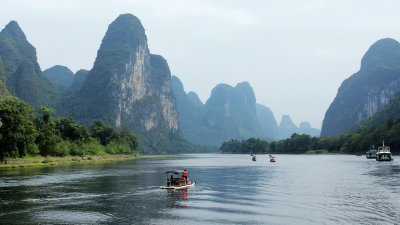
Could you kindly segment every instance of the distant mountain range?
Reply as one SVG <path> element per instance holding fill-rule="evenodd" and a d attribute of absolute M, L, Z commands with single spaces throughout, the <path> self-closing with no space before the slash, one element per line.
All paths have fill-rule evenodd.
<path fill-rule="evenodd" d="M 11 21 L 0 33 L 0 96 L 14 95 L 31 104 L 37 109 L 43 106 L 51 107 L 58 116 L 67 116 L 89 125 L 93 120 L 101 119 L 120 129 L 128 129 L 140 136 L 141 143 L 145 151 L 151 153 L 176 152 L 189 146 L 186 139 L 195 144 L 219 146 L 223 141 L 231 139 L 242 139 L 253 137 L 274 140 L 288 137 L 293 133 L 302 132 L 318 136 L 318 131 L 310 127 L 308 123 L 301 124 L 299 129 L 291 120 L 289 116 L 284 116 L 278 126 L 272 111 L 267 107 L 256 103 L 256 97 L 249 82 L 242 82 L 233 87 L 226 84 L 218 84 L 211 92 L 210 97 L 204 104 L 194 92 L 186 93 L 182 84 L 177 77 L 172 77 L 166 60 L 161 56 L 150 53 L 144 28 L 138 18 L 130 14 L 123 14 L 110 24 L 100 46 L 93 68 L 89 70 L 79 70 L 75 74 L 65 66 L 57 65 L 42 71 L 37 61 L 36 50 L 29 42 L 17 22 Z"/>
<path fill-rule="evenodd" d="M 184 137 L 193 143 L 202 144 L 206 143 L 214 145 L 219 145 L 223 142 L 232 139 L 246 139 L 250 137 L 255 137 L 270 140 L 276 140 L 290 137 L 294 133 L 309 134 L 313 136 L 319 136 L 319 130 L 311 127 L 308 122 L 301 123 L 301 129 L 295 125 L 288 115 L 283 116 L 279 128 L 272 112 L 268 107 L 256 103 L 256 98 L 253 90 L 248 82 L 243 82 L 238 84 L 234 87 L 226 84 L 218 84 L 211 92 L 209 99 L 203 104 L 195 92 L 186 93 L 183 85 L 177 76 L 172 76 L 172 82 L 173 88 L 177 102 L 181 130 Z"/>
<path fill-rule="evenodd" d="M 378 41 L 372 45 L 362 58 L 360 70 L 351 76 L 342 83 L 334 100 L 326 112 L 322 127 L 321 136 L 331 136 L 338 135 L 356 128 L 365 120 L 375 115 L 373 119 L 375 121 L 385 122 L 389 119 L 398 119 L 400 111 L 389 105 L 396 103 L 395 97 L 399 94 L 400 86 L 400 43 L 393 39 L 387 38 Z M 383 109 L 389 111 L 379 114 Z M 371 120 L 368 124 L 376 123 Z M 386 115 L 383 119 L 382 115 Z"/>

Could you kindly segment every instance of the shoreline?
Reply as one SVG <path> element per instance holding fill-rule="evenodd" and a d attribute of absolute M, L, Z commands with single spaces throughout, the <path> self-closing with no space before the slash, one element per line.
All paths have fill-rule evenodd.
<path fill-rule="evenodd" d="M 159 158 L 159 159 L 175 157 L 180 157 L 177 155 L 144 155 L 134 154 L 132 155 L 105 155 L 97 156 L 99 155 L 79 157 L 81 156 L 50 157 L 52 156 L 46 157 L 40 156 L 23 158 L 9 159 L 4 160 L 0 165 L 0 169 L 11 169 L 18 168 L 37 167 L 56 166 L 72 164 L 100 163 L 120 161 L 130 160 L 147 159 L 154 159 Z"/>

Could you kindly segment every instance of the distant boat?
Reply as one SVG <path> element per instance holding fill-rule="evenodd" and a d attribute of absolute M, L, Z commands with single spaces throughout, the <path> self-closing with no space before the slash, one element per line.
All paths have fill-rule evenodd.
<path fill-rule="evenodd" d="M 274 156 L 270 154 L 269 157 L 271 163 L 276 162 L 275 156 Z"/>
<path fill-rule="evenodd" d="M 374 145 L 372 145 L 368 151 L 366 153 L 366 158 L 369 159 L 376 159 L 376 155 L 377 151 Z"/>
<path fill-rule="evenodd" d="M 252 161 L 256 161 L 256 155 L 253 155 L 252 153 Z"/>
<path fill-rule="evenodd" d="M 376 161 L 391 161 L 393 160 L 391 152 L 389 146 L 384 146 L 384 140 L 382 146 L 378 147 L 378 149 L 376 153 Z"/>

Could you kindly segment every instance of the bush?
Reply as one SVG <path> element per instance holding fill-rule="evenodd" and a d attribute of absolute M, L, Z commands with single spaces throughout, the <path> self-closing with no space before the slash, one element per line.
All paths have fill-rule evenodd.
<path fill-rule="evenodd" d="M 69 152 L 70 148 L 70 142 L 66 141 L 60 141 L 56 146 L 54 150 L 52 151 L 52 155 L 61 157 L 66 156 L 71 152 Z"/>

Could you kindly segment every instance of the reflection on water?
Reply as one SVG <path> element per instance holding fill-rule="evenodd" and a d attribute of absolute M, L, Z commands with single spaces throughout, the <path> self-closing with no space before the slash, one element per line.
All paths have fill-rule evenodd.
<path fill-rule="evenodd" d="M 189 155 L 185 158 L 156 160 L 150 159 L 95 165 L 73 165 L 30 169 L 0 170 L 0 224 L 195 224 L 400 224 L 400 157 L 391 162 L 378 162 L 361 157 L 338 155 L 333 156 L 277 155 L 277 163 L 270 163 L 268 157 L 259 155 L 254 163 L 248 155 Z M 189 175 L 196 183 L 195 187 L 179 190 L 164 190 L 159 188 L 165 183 L 164 172 L 172 169 L 188 169 Z"/>

